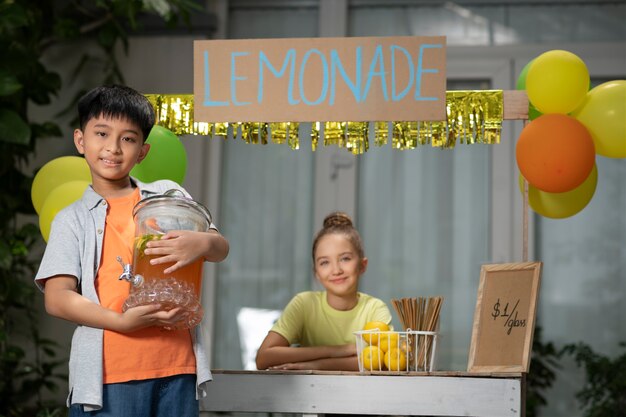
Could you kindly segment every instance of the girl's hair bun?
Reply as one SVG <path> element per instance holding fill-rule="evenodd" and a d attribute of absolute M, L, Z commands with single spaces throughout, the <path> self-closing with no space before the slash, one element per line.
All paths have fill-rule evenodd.
<path fill-rule="evenodd" d="M 359 259 L 364 259 L 364 251 L 362 241 L 359 233 L 353 224 L 353 222 L 350 216 L 344 212 L 338 212 L 340 211 L 328 214 L 323 221 L 323 228 L 318 231 L 314 239 L 312 249 L 312 256 L 314 268 L 315 268 L 316 256 L 316 250 L 321 239 L 326 235 L 337 234 L 341 235 L 348 239 L 352 245 Z"/>
<path fill-rule="evenodd" d="M 353 227 L 353 223 L 351 218 L 347 214 L 343 212 L 333 212 L 325 217 L 323 224 L 324 229 L 333 228 L 348 228 Z"/>

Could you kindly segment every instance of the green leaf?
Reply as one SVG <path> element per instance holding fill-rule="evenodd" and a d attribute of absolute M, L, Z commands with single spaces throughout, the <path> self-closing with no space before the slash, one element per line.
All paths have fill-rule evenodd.
<path fill-rule="evenodd" d="M 33 223 L 27 223 L 23 225 L 19 231 L 20 236 L 29 237 L 38 236 L 39 234 L 39 227 Z"/>
<path fill-rule="evenodd" d="M 28 145 L 30 140 L 31 132 L 29 125 L 14 111 L 6 109 L 0 109 L 0 141 L 23 145 Z"/>
<path fill-rule="evenodd" d="M 68 18 L 61 18 L 54 23 L 53 31 L 58 37 L 62 39 L 70 40 L 76 39 L 80 37 L 80 27 L 79 22 L 74 19 Z"/>
<path fill-rule="evenodd" d="M 56 94 L 59 90 L 62 84 L 60 76 L 57 73 L 46 70 L 44 66 L 41 63 L 37 62 L 35 67 L 36 73 L 36 80 L 33 80 L 33 84 L 28 86 L 28 96 L 35 104 L 44 105 L 51 103 L 51 96 Z"/>
<path fill-rule="evenodd" d="M 2 3 L 0 10 L 2 17 L 0 20 L 0 31 L 8 31 L 27 26 L 31 22 L 28 13 L 24 7 L 18 4 L 11 2 Z"/>
<path fill-rule="evenodd" d="M 45 122 L 42 124 L 31 123 L 31 127 L 32 133 L 34 138 L 41 138 L 60 137 L 62 136 L 62 132 L 60 128 L 56 123 L 50 122 Z"/>
<path fill-rule="evenodd" d="M 18 91 L 22 88 L 22 85 L 14 75 L 5 70 L 0 70 L 0 96 L 7 96 L 12 94 Z"/>
<path fill-rule="evenodd" d="M 112 23 L 108 23 L 99 30 L 98 37 L 98 42 L 101 47 L 106 51 L 110 51 L 115 45 L 115 43 L 118 38 L 119 34 L 116 26 Z"/>

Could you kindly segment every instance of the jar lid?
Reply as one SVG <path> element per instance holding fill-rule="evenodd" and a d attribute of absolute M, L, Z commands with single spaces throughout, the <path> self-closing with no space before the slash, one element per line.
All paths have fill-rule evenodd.
<path fill-rule="evenodd" d="M 177 189 L 171 189 L 162 194 L 148 197 L 138 202 L 133 209 L 133 217 L 135 217 L 144 207 L 165 205 L 168 207 L 180 207 L 193 210 L 207 221 L 208 225 L 212 224 L 212 217 L 210 211 L 203 205 L 185 196 L 183 192 Z"/>

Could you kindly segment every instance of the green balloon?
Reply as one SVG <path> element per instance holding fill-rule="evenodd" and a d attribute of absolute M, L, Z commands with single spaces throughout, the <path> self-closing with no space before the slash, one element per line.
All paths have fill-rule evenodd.
<path fill-rule="evenodd" d="M 542 115 L 544 114 L 542 113 L 535 108 L 533 104 L 529 102 L 529 108 L 528 115 L 528 119 L 532 121 L 533 120 Z"/>
<path fill-rule="evenodd" d="M 520 73 L 517 80 L 516 85 L 517 90 L 526 90 L 526 77 L 529 69 L 534 61 L 534 59 L 527 63 Z M 533 104 L 529 102 L 528 119 L 533 120 L 544 114 L 537 110 Z"/>
<path fill-rule="evenodd" d="M 169 130 L 161 126 L 155 125 L 147 139 L 146 143 L 150 144 L 150 149 L 145 159 L 134 167 L 131 171 L 131 175 L 144 182 L 151 182 L 163 179 L 168 179 L 176 182 L 182 185 L 185 178 L 187 165 L 187 156 L 184 146 L 176 134 Z"/>
<path fill-rule="evenodd" d="M 519 90 L 525 90 L 526 88 L 526 79 L 528 71 L 534 60 L 535 59 L 533 59 L 525 65 L 520 74 L 518 77 L 516 84 L 516 89 Z"/>

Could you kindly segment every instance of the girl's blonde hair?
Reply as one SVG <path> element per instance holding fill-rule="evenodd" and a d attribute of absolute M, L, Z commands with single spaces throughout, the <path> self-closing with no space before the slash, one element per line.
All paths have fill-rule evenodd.
<path fill-rule="evenodd" d="M 316 235 L 313 242 L 312 251 L 313 265 L 315 265 L 315 255 L 317 247 L 321 238 L 330 234 L 343 234 L 351 243 L 360 260 L 364 258 L 364 251 L 362 241 L 359 233 L 353 225 L 352 219 L 345 212 L 333 212 L 326 216 L 323 222 L 323 227 Z"/>

